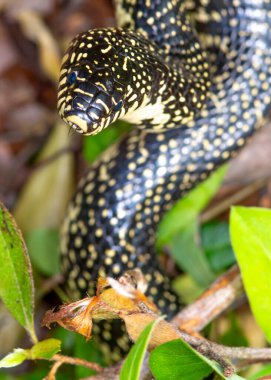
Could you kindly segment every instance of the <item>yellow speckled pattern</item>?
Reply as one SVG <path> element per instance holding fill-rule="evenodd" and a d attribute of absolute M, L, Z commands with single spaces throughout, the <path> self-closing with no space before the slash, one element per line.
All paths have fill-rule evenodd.
<path fill-rule="evenodd" d="M 65 121 L 78 131 L 85 134 L 96 134 L 119 118 L 129 121 L 151 132 L 160 132 L 167 129 L 178 127 L 182 123 L 192 120 L 205 103 L 207 92 L 211 84 L 206 56 L 195 37 L 191 39 L 181 47 L 177 45 L 173 46 L 179 54 L 169 54 L 169 41 L 164 45 L 157 46 L 144 37 L 139 30 L 135 32 L 121 29 L 99 29 L 87 31 L 76 37 L 72 42 L 67 53 L 69 58 L 65 56 L 60 75 L 58 98 L 58 110 Z M 187 34 L 191 36 L 191 29 L 186 21 L 182 28 L 178 26 L 179 34 L 183 33 L 184 26 Z M 76 81 L 71 83 L 71 76 L 76 77 Z M 186 58 L 180 60 L 180 53 Z"/>
<path fill-rule="evenodd" d="M 137 127 L 119 143 L 112 147 L 93 165 L 82 179 L 71 203 L 62 230 L 61 246 L 63 269 L 69 287 L 77 297 L 93 294 L 97 277 L 110 274 L 117 277 L 126 270 L 138 267 L 145 273 L 149 286 L 147 293 L 152 297 L 163 313 L 172 316 L 178 309 L 178 299 L 170 287 L 170 283 L 157 263 L 155 249 L 155 230 L 163 214 L 178 199 L 236 153 L 262 124 L 271 102 L 271 2 L 267 0 L 200 0 L 194 1 L 166 0 L 116 0 L 117 28 L 88 31 L 76 37 L 71 44 L 63 61 L 59 86 L 58 107 L 62 118 L 82 134 L 96 134 L 116 119 L 122 118 L 132 121 Z M 112 345 L 112 325 L 107 322 L 102 327 L 101 338 Z M 116 356 L 127 347 L 127 339 L 115 334 Z M 194 32 L 186 14 L 187 8 L 198 35 Z"/>

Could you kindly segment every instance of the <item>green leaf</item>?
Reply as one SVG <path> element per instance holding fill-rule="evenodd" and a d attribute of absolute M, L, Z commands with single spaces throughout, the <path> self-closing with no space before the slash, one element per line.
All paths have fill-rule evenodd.
<path fill-rule="evenodd" d="M 139 380 L 140 371 L 147 347 L 153 330 L 155 326 L 163 317 L 160 317 L 153 322 L 148 325 L 142 332 L 130 351 L 125 361 L 121 370 L 120 376 L 120 380 Z"/>
<path fill-rule="evenodd" d="M 103 151 L 119 139 L 123 134 L 129 130 L 129 125 L 122 121 L 117 121 L 114 125 L 110 126 L 98 134 L 94 136 L 85 137 L 83 140 L 83 152 L 84 156 L 88 163 L 92 163 Z"/>
<path fill-rule="evenodd" d="M 50 338 L 37 343 L 29 350 L 29 356 L 32 360 L 39 359 L 50 359 L 61 350 L 61 341 L 53 338 Z"/>
<path fill-rule="evenodd" d="M 214 371 L 221 377 L 228 380 L 241 380 L 242 378 L 237 375 L 234 375 L 230 377 L 225 377 L 222 370 L 221 366 L 215 362 L 208 359 L 193 349 L 185 342 L 180 339 L 178 339 L 166 343 L 157 347 L 156 349 L 151 352 L 149 362 L 150 368 L 156 380 L 200 380 L 207 376 Z"/>
<path fill-rule="evenodd" d="M 0 380 L 17 380 L 19 379 L 14 379 L 16 378 L 12 376 L 5 372 L 0 372 Z M 31 379 L 26 379 L 29 380 Z M 20 380 L 22 380 L 21 378 Z M 48 373 L 48 370 L 47 371 Z"/>
<path fill-rule="evenodd" d="M 207 204 L 217 191 L 223 179 L 228 166 L 224 166 L 217 171 L 207 180 L 198 186 L 176 204 L 170 212 L 166 214 L 159 226 L 158 230 L 157 245 L 158 249 L 162 248 L 164 244 L 167 244 L 177 263 L 183 269 L 201 286 L 206 287 L 214 280 L 215 276 L 210 267 L 207 259 L 200 245 L 198 237 L 199 234 L 198 229 L 197 218 L 199 213 Z"/>
<path fill-rule="evenodd" d="M 227 165 L 224 165 L 205 181 L 199 185 L 174 205 L 174 206 L 165 216 L 159 225 L 157 237 L 157 246 L 160 250 L 165 244 L 171 240 L 172 236 L 179 232 L 189 223 L 198 216 L 198 215 L 208 203 L 210 200 L 216 193 L 223 180 L 228 167 Z"/>
<path fill-rule="evenodd" d="M 61 341 L 61 345 L 62 349 L 67 355 L 72 356 L 76 356 L 75 354 L 75 350 L 76 340 L 75 338 L 77 335 L 70 331 L 64 329 L 60 327 L 57 327 L 52 330 L 52 334 L 53 338 L 54 338 Z M 83 341 L 84 341 L 84 338 L 80 335 L 78 335 Z"/>
<path fill-rule="evenodd" d="M 215 274 L 210 270 L 209 264 L 203 251 L 200 245 L 196 240 L 196 237 L 198 233 L 198 226 L 195 218 L 194 218 L 184 227 L 183 227 L 181 231 L 173 237 L 168 245 L 171 253 L 176 263 L 196 281 L 196 283 L 205 288 L 215 279 Z"/>
<path fill-rule="evenodd" d="M 29 380 L 45 379 L 48 374 L 48 363 L 39 361 L 41 362 L 38 363 L 36 362 L 32 370 L 29 369 L 24 375 L 20 375 L 20 377 L 13 378 L 12 380 Z M 63 369 L 65 370 L 65 368 L 64 368 L 58 373 L 57 378 L 57 380 L 67 380 L 67 376 L 63 378 Z M 4 379 L 6 380 L 10 380 L 12 379 Z"/>
<path fill-rule="evenodd" d="M 256 208 L 233 207 L 231 211 L 230 220 L 230 230 L 231 238 L 234 250 L 241 272 L 244 285 L 254 316 L 264 332 L 270 343 L 271 341 L 271 326 L 270 322 L 271 308 L 271 241 L 270 237 L 271 223 L 271 210 Z"/>
<path fill-rule="evenodd" d="M 34 293 L 32 271 L 30 262 L 25 244 L 21 234 L 13 218 L 6 208 L 0 203 L 0 263 L 1 271 L 0 292 L 0 296 L 8 309 L 14 317 L 29 333 L 33 342 L 37 342 L 37 340 L 34 329 L 33 317 Z"/>
<path fill-rule="evenodd" d="M 43 274 L 49 276 L 55 275 L 60 271 L 59 248 L 59 235 L 57 230 L 53 229 L 39 229 L 33 230 L 27 234 L 26 241 L 29 252 L 29 255 L 31 259 L 32 265 L 36 268 Z"/>
<path fill-rule="evenodd" d="M 269 375 L 271 378 L 271 364 L 266 364 L 268 365 L 263 366 L 260 370 L 248 378 L 248 380 L 256 380 L 262 377 L 267 376 Z"/>
<path fill-rule="evenodd" d="M 27 354 L 26 350 L 19 348 L 17 349 L 16 349 L 11 353 L 6 356 L 1 360 L 0 361 L 0 368 L 7 368 L 16 366 L 24 362 L 27 358 Z"/>
<path fill-rule="evenodd" d="M 93 340 L 87 342 L 82 336 L 78 334 L 74 334 L 74 356 L 83 359 L 100 364 L 101 365 L 105 365 L 102 353 L 100 352 L 98 344 Z M 94 370 L 80 366 L 75 366 L 75 370 L 76 378 L 81 379 L 92 375 L 96 373 Z"/>
<path fill-rule="evenodd" d="M 222 272 L 235 263 L 235 258 L 231 244 L 230 240 L 229 229 L 229 224 L 226 222 L 220 222 L 215 221 L 204 224 L 201 229 L 201 239 L 202 247 L 204 251 L 210 266 L 214 272 Z"/>
<path fill-rule="evenodd" d="M 228 320 L 230 323 L 230 325 L 226 332 L 222 334 L 219 338 L 218 342 L 221 344 L 228 346 L 237 346 L 246 347 L 249 345 L 248 341 L 244 335 L 239 325 L 238 319 L 237 319 L 235 314 L 231 313 L 229 316 Z"/>
<path fill-rule="evenodd" d="M 205 288 L 196 283 L 192 277 L 186 273 L 183 273 L 175 278 L 172 282 L 173 289 L 174 289 L 176 293 L 181 295 L 182 302 L 185 304 L 189 304 L 193 302 L 197 298 L 201 295 Z"/>
<path fill-rule="evenodd" d="M 54 355 L 60 351 L 61 343 L 58 339 L 48 339 L 37 343 L 30 349 L 25 349 L 17 348 L 11 353 L 4 357 L 0 362 L 0 368 L 5 368 L 17 366 L 26 360 L 47 359 L 51 359 L 53 355 Z"/>
<path fill-rule="evenodd" d="M 213 371 L 211 367 L 199 357 L 200 356 L 184 342 L 178 339 L 159 346 L 151 352 L 149 362 L 150 368 L 156 380 L 201 380 Z"/>

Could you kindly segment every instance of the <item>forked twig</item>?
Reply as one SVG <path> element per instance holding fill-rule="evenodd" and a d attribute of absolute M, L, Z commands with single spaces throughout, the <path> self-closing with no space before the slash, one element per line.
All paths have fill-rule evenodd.
<path fill-rule="evenodd" d="M 84 367 L 95 370 L 96 372 L 100 372 L 104 369 L 101 366 L 96 363 L 89 362 L 83 359 L 70 357 L 65 355 L 56 354 L 50 359 L 55 362 L 51 368 L 51 369 L 47 376 L 42 380 L 55 380 L 56 376 L 55 378 L 57 372 L 61 365 L 65 364 L 76 365 L 84 366 Z"/>

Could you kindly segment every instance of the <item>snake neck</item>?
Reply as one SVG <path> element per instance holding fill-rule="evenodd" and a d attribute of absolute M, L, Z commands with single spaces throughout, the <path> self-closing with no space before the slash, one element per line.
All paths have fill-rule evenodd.
<path fill-rule="evenodd" d="M 178 127 L 194 119 L 194 118 L 204 106 L 206 101 L 206 96 L 211 83 L 209 80 L 209 76 L 206 71 L 206 76 L 202 76 L 199 80 L 191 77 L 191 75 L 185 75 L 185 70 L 177 69 L 175 65 L 164 64 L 161 70 L 157 65 L 155 69 L 151 66 L 149 72 L 153 73 L 152 79 L 148 86 L 149 90 L 141 99 L 137 97 L 138 101 L 132 103 L 127 113 L 119 116 L 120 119 L 125 120 L 149 132 L 157 133 Z M 147 73 L 143 71 L 138 75 L 139 79 Z M 135 94 L 132 94 L 132 99 L 135 99 Z"/>
<path fill-rule="evenodd" d="M 194 118 L 205 103 L 211 83 L 209 73 L 209 67 L 206 53 L 202 49 L 198 38 L 193 29 L 187 16 L 184 1 L 139 0 L 131 2 L 127 0 L 115 0 L 116 19 L 118 27 L 128 30 L 134 30 L 148 41 L 153 41 L 159 56 L 165 64 L 161 79 L 153 82 L 151 97 L 145 99 L 139 108 L 135 107 L 123 118 L 126 120 L 141 127 L 150 132 L 161 132 L 177 127 L 188 122 Z"/>
<path fill-rule="evenodd" d="M 153 42 L 161 49 L 161 54 L 165 56 L 165 60 L 169 60 L 173 57 L 189 61 L 189 55 L 186 53 L 196 44 L 200 43 L 187 15 L 186 2 L 183 0 L 137 0 L 133 1 L 125 0 L 114 0 L 116 21 L 118 27 L 131 30 L 137 31 Z"/>

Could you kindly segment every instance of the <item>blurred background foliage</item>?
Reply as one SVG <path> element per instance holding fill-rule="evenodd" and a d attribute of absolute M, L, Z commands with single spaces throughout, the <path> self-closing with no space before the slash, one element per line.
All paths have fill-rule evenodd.
<path fill-rule="evenodd" d="M 86 29 L 98 27 L 109 27 L 114 25 L 112 0 L 0 0 L 0 199 L 13 213 L 25 237 L 33 266 L 36 289 L 37 319 L 37 330 L 40 338 L 47 337 L 48 331 L 38 326 L 46 309 L 60 303 L 65 297 L 59 284 L 58 232 L 67 204 L 79 179 L 87 168 L 107 146 L 116 141 L 130 127 L 120 122 L 95 137 L 81 138 L 61 122 L 56 110 L 57 79 L 62 55 L 68 43 L 73 36 Z M 189 198 L 169 217 L 173 224 L 185 220 L 174 233 L 170 243 L 160 237 L 169 232 L 161 227 L 158 243 L 159 249 L 165 252 L 161 260 L 171 276 L 176 278 L 174 283 L 177 290 L 187 302 L 191 302 L 216 276 L 235 262 L 229 238 L 228 219 L 229 206 L 234 203 L 271 207 L 271 160 L 266 160 L 266 152 L 271 151 L 271 139 L 270 126 L 266 126 L 253 141 L 231 164 L 225 178 L 223 173 L 218 181 L 213 180 L 214 191 L 206 198 L 206 188 L 201 189 Z M 209 327 L 207 333 L 210 338 L 229 345 L 250 345 L 260 347 L 265 346 L 265 340 L 246 305 L 221 317 Z M 24 333 L 4 307 L 0 305 L 0 356 L 4 355 L 17 346 L 27 347 L 29 343 Z M 94 343 L 86 343 L 81 336 L 57 328 L 49 335 L 61 339 L 64 353 L 96 361 L 103 362 Z M 27 379 L 42 379 L 48 372 L 48 363 L 34 364 L 28 362 L 13 370 L 0 371 L 0 380 Z M 91 370 L 63 366 L 57 379 L 76 379 L 89 375 Z M 189 263 L 182 257 L 198 257 Z M 169 252 L 173 254 L 179 266 L 174 264 Z M 207 208 L 205 204 L 217 193 Z M 223 184 L 217 192 L 223 178 Z"/>

